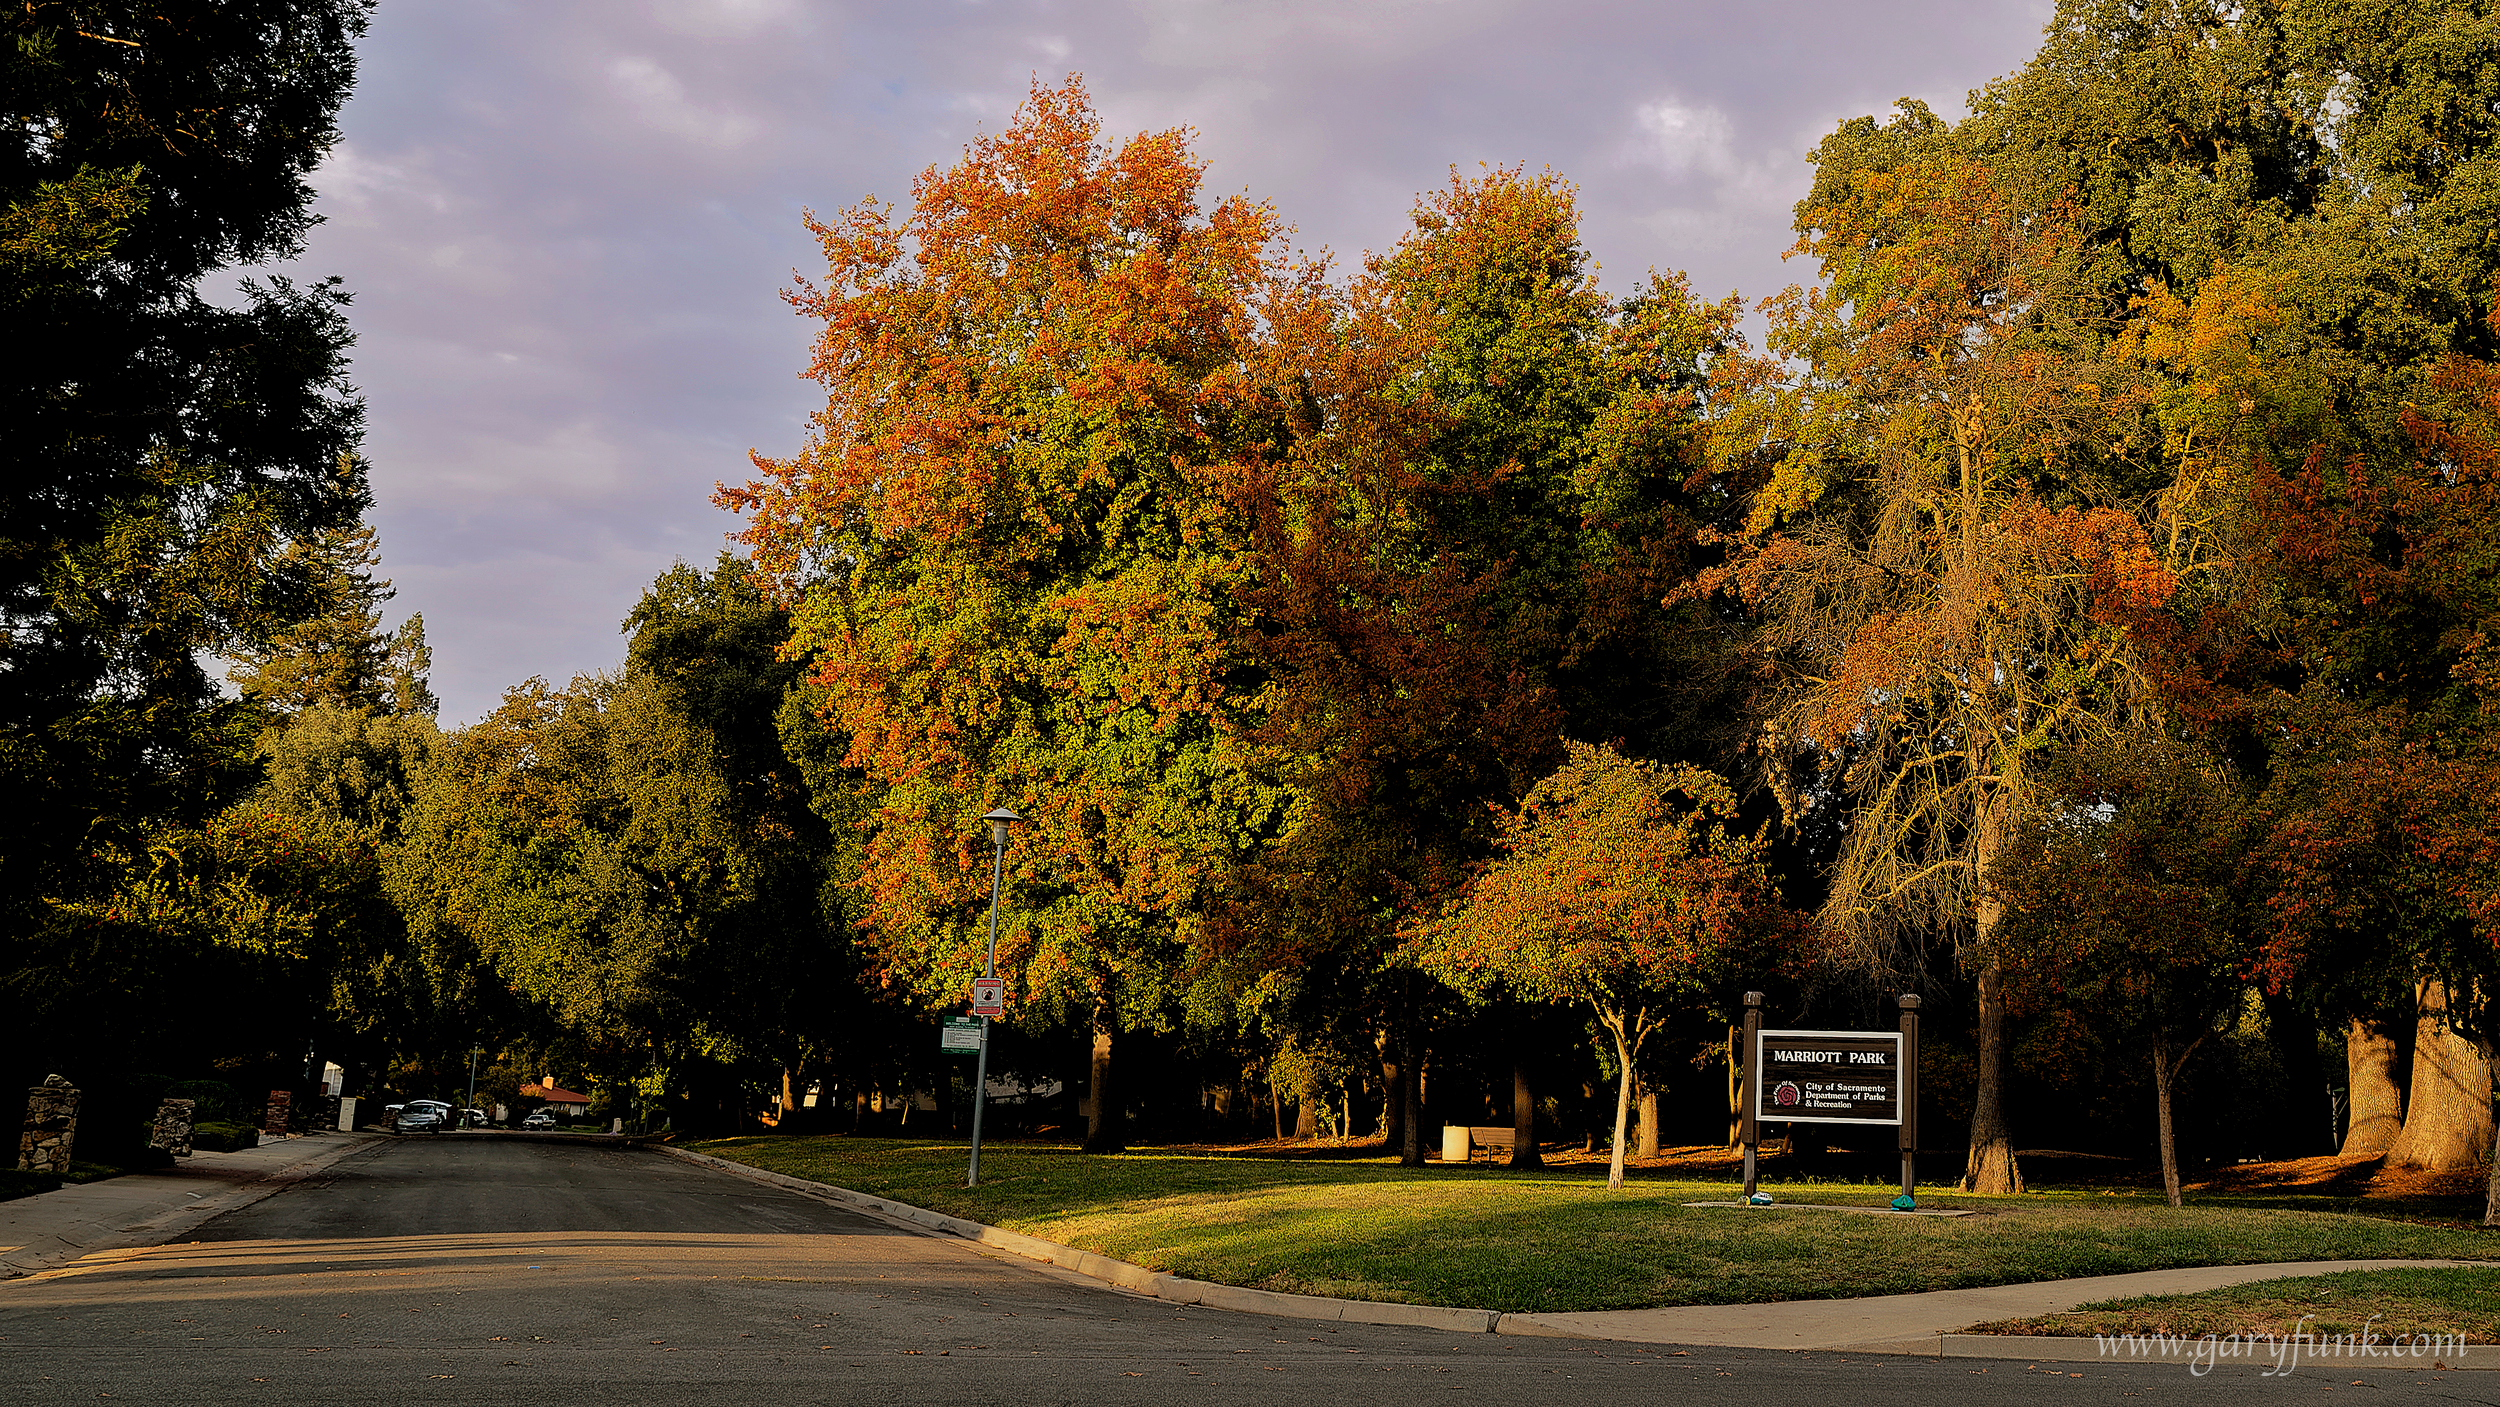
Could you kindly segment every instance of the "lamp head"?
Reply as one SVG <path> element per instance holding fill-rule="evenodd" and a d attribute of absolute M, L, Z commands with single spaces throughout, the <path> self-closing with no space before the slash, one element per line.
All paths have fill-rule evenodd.
<path fill-rule="evenodd" d="M 982 818 L 991 824 L 994 846 L 1003 849 L 1010 825 L 1026 819 L 1009 809 L 1001 807 L 987 814 Z"/>

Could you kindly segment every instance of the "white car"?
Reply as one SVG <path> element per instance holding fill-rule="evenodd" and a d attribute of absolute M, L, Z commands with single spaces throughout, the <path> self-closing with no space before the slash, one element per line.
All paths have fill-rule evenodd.
<path fill-rule="evenodd" d="M 525 1129 L 553 1129 L 556 1125 L 556 1119 L 550 1111 L 542 1109 L 529 1114 L 523 1121 L 521 1127 Z"/>

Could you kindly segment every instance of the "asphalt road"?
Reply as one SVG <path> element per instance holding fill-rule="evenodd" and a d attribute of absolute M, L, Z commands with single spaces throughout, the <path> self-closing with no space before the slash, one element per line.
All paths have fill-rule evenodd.
<path fill-rule="evenodd" d="M 2500 1402 L 2500 1373 L 2316 1372 L 2264 1380 L 2256 1368 L 2222 1368 L 2199 1380 L 2177 1366 L 2085 1367 L 1659 1347 L 1323 1324 L 1168 1305 L 955 1240 L 912 1233 L 827 1204 L 643 1151 L 414 1138 L 375 1144 L 310 1181 L 201 1227 L 198 1238 L 0 1287 L 0 1402 L 31 1407 L 116 1401 L 175 1404 L 417 1403 L 962 1404 L 1282 1403 L 1334 1407 L 1492 1400 L 1535 1407 L 1702 1402 L 1810 1407 L 1862 1404 L 2336 1401 Z"/>

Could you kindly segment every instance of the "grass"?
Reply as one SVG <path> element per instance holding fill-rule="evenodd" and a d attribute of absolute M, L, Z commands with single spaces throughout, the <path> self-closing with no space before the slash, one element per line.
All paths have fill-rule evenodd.
<path fill-rule="evenodd" d="M 1642 1178 L 1611 1194 L 1600 1176 L 1434 1167 L 1408 1170 L 1388 1161 L 1265 1159 L 1150 1150 L 1103 1158 L 1056 1146 L 1014 1143 L 986 1145 L 981 1188 L 962 1188 L 966 1152 L 960 1143 L 833 1137 L 766 1137 L 691 1144 L 699 1151 L 1032 1234 L 1179 1275 L 1237 1285 L 1371 1300 L 1552 1312 L 1850 1297 L 2070 1278 L 2170 1267 L 2357 1258 L 2480 1258 L 2500 1256 L 2500 1237 L 2469 1225 L 2284 1208 L 2278 1195 L 2253 1208 L 2218 1197 L 2174 1211 L 2148 1190 L 2047 1191 L 2005 1200 L 1922 1193 L 1921 1206 L 1972 1208 L 1969 1218 L 1892 1218 L 1801 1211 L 1687 1208 L 1682 1202 L 1734 1199 L 1733 1182 Z M 1774 1188 L 1782 1200 L 1882 1205 L 1891 1188 L 1804 1184 Z"/>
<path fill-rule="evenodd" d="M 2426 1268 L 2354 1271 L 2263 1281 L 2203 1293 L 2136 1297 L 2091 1303 L 2065 1314 L 1978 1324 L 1970 1332 L 2015 1335 L 2079 1335 L 2155 1332 L 2187 1336 L 2271 1334 L 2279 1336 L 2302 1329 L 2321 1335 L 2354 1334 L 2367 1330 L 2387 1335 L 2450 1334 L 2478 1343 L 2500 1342 L 2500 1276 L 2487 1269 Z"/>
<path fill-rule="evenodd" d="M 42 1173 L 16 1169 L 0 1169 L 0 1201 L 55 1191 L 62 1185 L 63 1180 L 58 1174 Z"/>

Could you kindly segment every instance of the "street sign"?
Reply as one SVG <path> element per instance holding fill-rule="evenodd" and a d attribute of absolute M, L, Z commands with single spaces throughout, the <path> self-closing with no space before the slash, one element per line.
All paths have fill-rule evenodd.
<path fill-rule="evenodd" d="M 1756 1033 L 1751 1085 L 1756 1121 L 1895 1125 L 1902 1124 L 1902 1033 L 1896 1032 L 1784 1031 L 1761 1030 Z"/>
<path fill-rule="evenodd" d="M 1004 978 L 984 977 L 972 980 L 971 1010 L 974 1017 L 998 1018 L 1003 1016 Z"/>
<path fill-rule="evenodd" d="M 982 1021 L 971 1017 L 946 1017 L 942 1023 L 940 1033 L 940 1047 L 943 1052 L 958 1054 L 976 1053 L 982 1046 Z"/>

